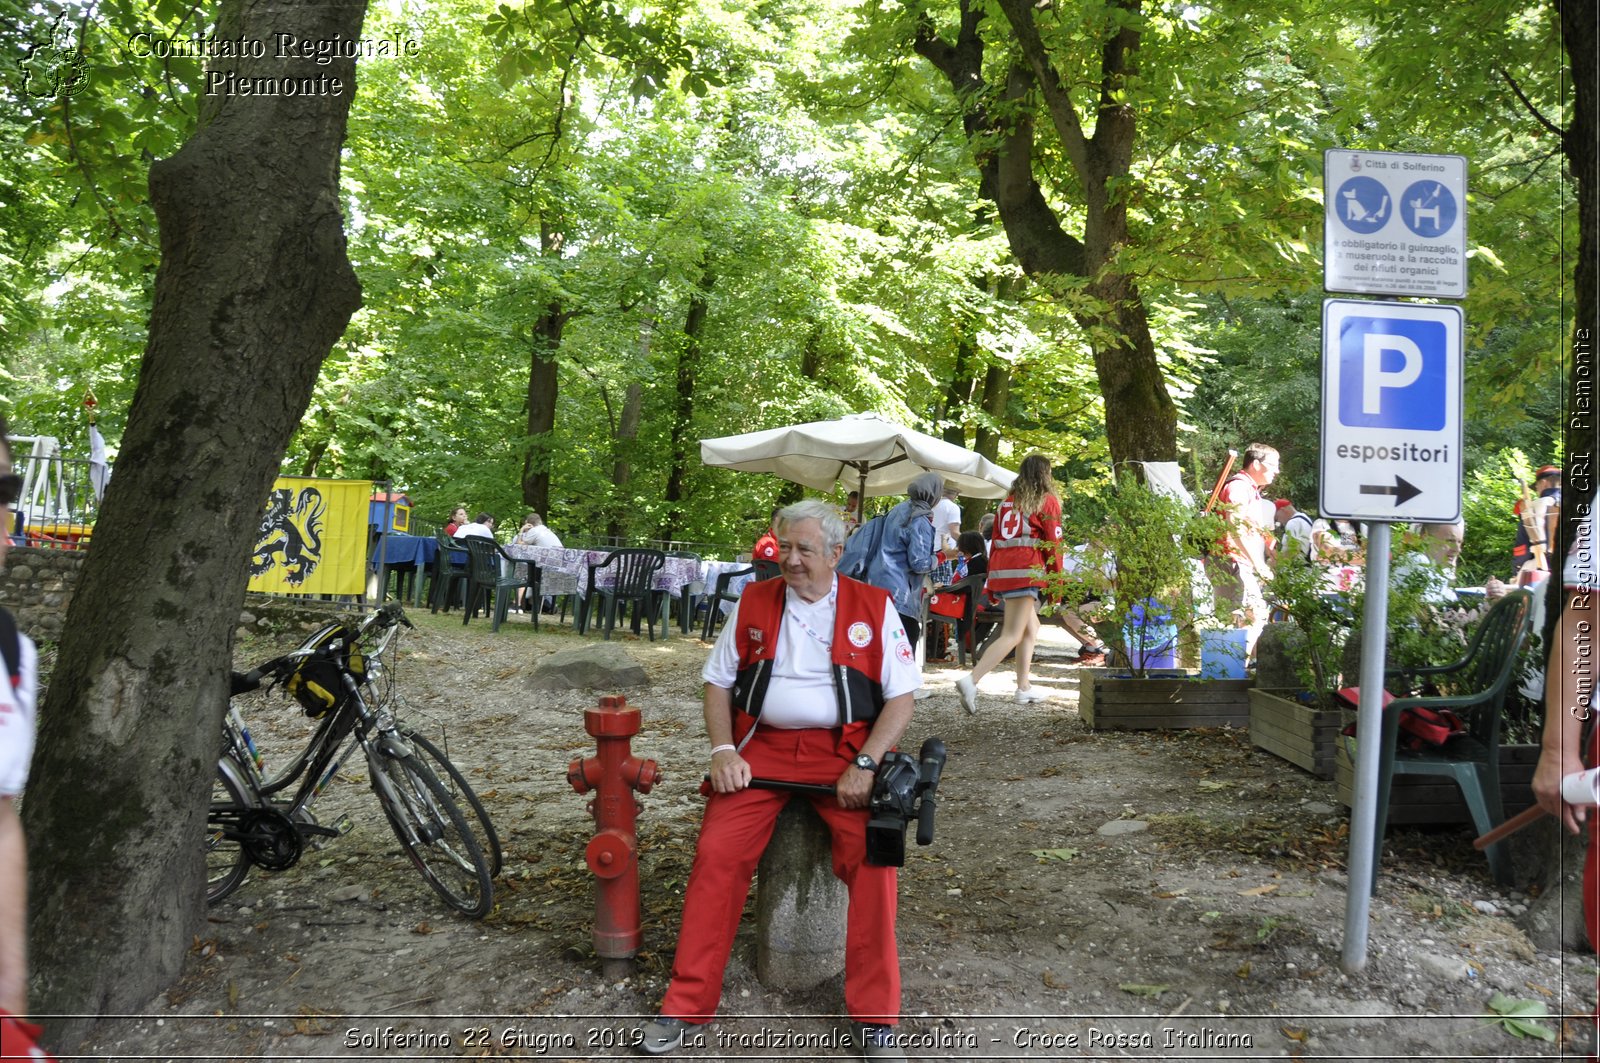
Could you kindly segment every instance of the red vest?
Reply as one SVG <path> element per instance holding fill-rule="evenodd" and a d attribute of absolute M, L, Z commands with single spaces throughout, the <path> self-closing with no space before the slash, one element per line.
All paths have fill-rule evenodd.
<path fill-rule="evenodd" d="M 1247 473 L 1240 471 L 1229 478 L 1219 495 L 1218 511 L 1232 524 L 1250 516 L 1243 512 L 1248 504 L 1262 498 L 1262 489 Z M 1249 564 L 1250 560 L 1247 556 L 1238 556 L 1230 536 L 1217 540 L 1215 555 L 1221 559 Z M 1227 497 L 1233 485 L 1241 482 L 1248 488 L 1249 498 L 1229 501 Z"/>
<path fill-rule="evenodd" d="M 1061 549 L 1060 502 L 1054 495 L 1047 495 L 1038 512 L 1025 517 L 1015 507 L 1009 496 L 1000 506 L 992 529 L 986 588 L 992 594 L 1032 587 L 1045 587 L 1044 571 L 1060 573 L 1064 567 Z"/>
<path fill-rule="evenodd" d="M 881 683 L 884 647 L 882 634 L 889 595 L 885 590 L 839 575 L 831 654 L 831 669 L 840 725 L 876 719 L 884 704 Z M 732 694 L 734 706 L 753 719 L 759 717 L 777 648 L 779 629 L 783 621 L 786 583 L 782 578 L 749 583 L 740 595 L 736 619 L 737 676 Z M 856 625 L 863 625 L 870 635 L 864 646 L 858 646 L 862 629 Z M 747 729 L 736 719 L 736 730 Z"/>

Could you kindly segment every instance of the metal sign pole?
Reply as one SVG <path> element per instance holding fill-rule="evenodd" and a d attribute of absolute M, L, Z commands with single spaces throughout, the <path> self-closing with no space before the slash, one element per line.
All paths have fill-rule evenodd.
<path fill-rule="evenodd" d="M 1371 895 L 1374 887 L 1378 853 L 1377 840 L 1383 827 L 1376 823 L 1376 798 L 1382 730 L 1382 701 L 1385 664 L 1391 527 L 1386 523 L 1370 523 L 1364 580 L 1366 589 L 1361 638 L 1360 696 L 1357 714 L 1357 753 L 1351 821 L 1344 948 L 1340 967 L 1348 974 L 1358 973 L 1365 968 Z"/>

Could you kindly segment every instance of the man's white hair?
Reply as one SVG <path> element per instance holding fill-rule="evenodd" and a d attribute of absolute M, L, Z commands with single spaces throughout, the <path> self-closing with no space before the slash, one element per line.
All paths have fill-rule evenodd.
<path fill-rule="evenodd" d="M 795 522 L 811 519 L 817 520 L 823 533 L 826 547 L 830 551 L 843 545 L 847 533 L 842 515 L 837 507 L 820 499 L 809 498 L 782 508 L 778 514 L 777 525 L 778 529 Z"/>

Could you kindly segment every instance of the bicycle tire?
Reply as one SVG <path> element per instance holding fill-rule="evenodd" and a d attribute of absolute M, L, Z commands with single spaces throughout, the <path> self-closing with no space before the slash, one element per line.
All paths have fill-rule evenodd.
<path fill-rule="evenodd" d="M 480 850 L 488 861 L 492 878 L 500 875 L 503 865 L 502 846 L 496 830 L 479 797 L 463 775 L 436 745 L 409 725 L 400 725 L 400 733 L 414 748 L 422 759 L 443 770 L 443 775 L 434 771 L 459 806 L 464 798 L 481 830 L 474 833 L 474 840 L 478 842 Z"/>
<path fill-rule="evenodd" d="M 222 770 L 219 763 L 209 808 L 205 848 L 207 875 L 206 901 L 208 905 L 215 904 L 237 890 L 247 876 L 252 863 L 239 839 L 228 839 L 222 826 L 213 821 L 213 813 L 224 813 L 227 822 L 237 825 L 245 812 L 251 807 L 245 800 L 244 793 L 232 777 Z"/>
<path fill-rule="evenodd" d="M 493 888 L 488 865 L 462 813 L 434 772 L 414 754 L 391 756 L 378 751 L 374 756 L 377 770 L 383 771 L 399 800 L 392 799 L 375 778 L 372 785 L 391 827 L 419 873 L 451 907 L 473 918 L 483 918 L 493 907 Z"/>

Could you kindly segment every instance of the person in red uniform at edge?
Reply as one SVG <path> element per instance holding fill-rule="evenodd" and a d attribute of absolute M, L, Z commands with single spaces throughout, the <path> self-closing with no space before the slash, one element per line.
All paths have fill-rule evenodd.
<path fill-rule="evenodd" d="M 1061 506 L 1055 490 L 1050 459 L 1037 452 L 1024 458 L 1010 493 L 999 508 L 992 528 L 986 589 L 1003 601 L 1002 629 L 968 675 L 956 680 L 957 695 L 968 714 L 977 712 L 977 682 L 1016 649 L 1016 704 L 1043 701 L 1050 695 L 1031 686 L 1031 659 L 1040 624 L 1038 613 L 1046 572 L 1059 575 L 1063 569 Z"/>
<path fill-rule="evenodd" d="M 1267 532 L 1273 525 L 1274 505 L 1262 501 L 1262 488 L 1273 483 L 1280 469 L 1280 457 L 1276 448 L 1253 442 L 1245 448 L 1242 468 L 1227 481 L 1219 495 L 1217 507 L 1226 520 L 1229 529 L 1207 566 L 1214 593 L 1217 618 L 1227 624 L 1230 615 L 1247 630 L 1247 653 L 1252 655 L 1270 614 L 1262 587 L 1273 578 L 1267 559 Z"/>
<path fill-rule="evenodd" d="M 844 997 L 857 1045 L 866 1058 L 905 1059 L 893 1032 L 901 1010 L 901 981 L 896 940 L 897 869 L 865 863 L 869 800 L 877 766 L 900 738 L 913 714 L 913 692 L 921 682 L 915 656 L 888 592 L 835 573 L 846 532 L 839 509 L 816 499 L 785 507 L 776 517 L 782 578 L 748 584 L 704 667 L 704 712 L 711 759 L 710 789 L 686 894 L 671 981 L 657 1017 L 639 1030 L 639 1048 L 654 1055 L 680 1048 L 718 1010 L 725 968 L 755 869 L 790 793 L 749 788 L 752 777 L 834 785 L 837 796 L 809 798 L 830 829 L 834 871 L 848 888 Z"/>
<path fill-rule="evenodd" d="M 751 556 L 753 561 L 766 561 L 779 562 L 779 545 L 776 529 L 779 513 L 779 509 L 775 507 L 771 512 L 768 526 L 761 536 L 757 539 L 752 549 Z"/>
<path fill-rule="evenodd" d="M 1591 949 L 1600 944 L 1600 807 L 1565 803 L 1561 793 L 1561 780 L 1567 775 L 1600 765 L 1600 729 L 1593 724 L 1594 700 L 1593 671 L 1583 663 L 1595 660 L 1595 639 L 1600 636 L 1600 611 L 1595 600 L 1600 591 L 1600 543 L 1595 536 L 1592 500 L 1579 511 L 1585 513 L 1562 573 L 1564 605 L 1550 635 L 1545 687 L 1546 718 L 1542 733 L 1540 755 L 1531 784 L 1538 806 L 1555 816 L 1571 833 L 1579 833 L 1587 823 L 1589 834 L 1582 885 L 1585 929 Z M 1595 1052 L 1600 1033 L 1591 1034 L 1590 1051 Z"/>

